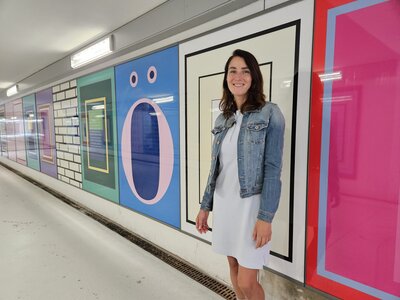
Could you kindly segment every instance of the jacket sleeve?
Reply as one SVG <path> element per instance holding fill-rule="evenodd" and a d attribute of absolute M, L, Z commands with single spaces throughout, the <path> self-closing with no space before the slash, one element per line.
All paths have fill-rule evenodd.
<path fill-rule="evenodd" d="M 276 104 L 271 111 L 269 123 L 266 134 L 264 161 L 264 176 L 259 213 L 257 218 L 271 223 L 279 206 L 279 202 L 281 193 L 281 177 L 282 161 L 284 140 L 285 122 L 284 117 L 278 106 Z"/>
<path fill-rule="evenodd" d="M 211 163 L 209 175 L 203 196 L 201 204 L 200 209 L 207 211 L 212 211 L 213 207 L 213 198 L 215 189 L 216 179 L 218 175 L 219 165 L 219 161 L 217 155 L 214 153 L 211 154 L 214 156 L 215 161 L 212 161 Z M 212 132 L 214 136 L 212 148 L 212 153 L 215 148 L 215 139 L 216 139 L 215 135 L 221 131 L 222 125 L 224 118 L 222 114 L 220 114 L 215 121 L 214 128 Z"/>

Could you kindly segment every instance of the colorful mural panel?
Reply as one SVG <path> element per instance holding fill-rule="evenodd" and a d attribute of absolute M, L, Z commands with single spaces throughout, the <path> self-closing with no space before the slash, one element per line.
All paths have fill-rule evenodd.
<path fill-rule="evenodd" d="M 282 174 L 282 193 L 279 210 L 275 220 L 277 236 L 272 247 L 272 254 L 285 260 L 292 261 L 292 248 L 293 238 L 290 234 L 292 225 L 290 221 L 293 217 L 293 199 L 290 195 L 293 187 L 291 181 L 291 170 L 294 164 L 292 138 L 295 133 L 294 116 L 297 99 L 293 88 L 298 85 L 295 78 L 298 56 L 298 41 L 296 37 L 299 33 L 299 22 L 293 22 L 281 26 L 263 31 L 216 46 L 204 50 L 186 54 L 185 60 L 187 91 L 186 105 L 187 113 L 187 132 L 192 133 L 187 135 L 187 203 L 186 218 L 189 223 L 194 224 L 207 180 L 211 161 L 212 129 L 216 118 L 220 113 L 219 108 L 219 100 L 222 94 L 222 86 L 224 66 L 227 59 L 235 49 L 249 49 L 257 57 L 263 76 L 266 99 L 278 104 L 284 114 L 286 122 L 284 157 L 284 164 Z M 282 88 L 282 81 L 289 83 L 286 88 Z"/>
<path fill-rule="evenodd" d="M 120 65 L 116 67 L 116 80 L 118 123 L 118 136 L 121 144 L 120 149 L 119 161 L 121 166 L 119 174 L 120 180 L 120 204 L 175 227 L 180 227 L 179 158 L 179 110 L 178 87 L 178 47 L 172 47 L 145 57 Z"/>
<path fill-rule="evenodd" d="M 18 99 L 12 102 L 13 115 L 12 116 L 12 122 L 14 129 L 15 147 L 16 157 L 16 161 L 21 164 L 26 165 L 26 155 L 25 138 L 24 127 L 23 108 L 23 104 L 22 99 Z"/>
<path fill-rule="evenodd" d="M 13 104 L 11 101 L 5 104 L 5 111 L 6 133 L 6 145 L 7 155 L 10 160 L 15 161 L 16 161 L 16 142 L 14 124 L 15 120 L 14 115 Z"/>
<path fill-rule="evenodd" d="M 306 283 L 341 298 L 362 299 L 398 299 L 400 295 L 400 158 L 400 95 L 398 80 L 400 73 L 400 42 L 399 38 L 400 18 L 400 3 L 395 0 L 353 1 L 317 1 L 313 71 L 313 84 L 309 173 L 309 201 L 307 265 Z"/>
<path fill-rule="evenodd" d="M 39 153 L 37 122 L 38 118 L 37 119 L 36 105 L 35 94 L 23 97 L 23 106 L 24 122 L 26 150 L 26 154 L 27 164 L 29 167 L 39 171 L 40 170 Z"/>
<path fill-rule="evenodd" d="M 39 144 L 40 162 L 41 172 L 53 177 L 57 178 L 56 151 L 55 141 L 54 118 L 52 92 L 51 88 L 44 90 L 36 93 L 36 97 L 38 126 Z"/>
<path fill-rule="evenodd" d="M 119 202 L 117 146 L 115 98 L 114 69 L 110 68 L 78 79 L 77 83 L 81 125 L 81 148 L 82 170 L 83 178 L 82 187 L 86 190 L 115 202 Z"/>
<path fill-rule="evenodd" d="M 282 175 L 282 190 L 279 208 L 273 222 L 274 233 L 271 243 L 271 257 L 268 267 L 299 281 L 304 281 L 304 257 L 306 194 L 306 180 L 305 176 L 308 146 L 308 133 L 311 56 L 314 1 L 304 0 L 231 26 L 181 44 L 179 52 L 182 63 L 180 69 L 182 79 L 181 90 L 181 111 L 185 111 L 185 118 L 182 117 L 181 140 L 185 142 L 181 150 L 186 156 L 181 169 L 182 174 L 181 191 L 187 195 L 182 202 L 182 229 L 191 234 L 212 242 L 212 231 L 200 236 L 194 226 L 211 163 L 212 126 L 216 117 L 220 112 L 218 106 L 222 93 L 222 84 L 225 62 L 235 49 L 244 49 L 254 54 L 260 65 L 264 80 L 264 90 L 267 100 L 278 104 L 284 115 L 286 120 Z M 208 222 L 212 225 L 212 213 Z"/>
<path fill-rule="evenodd" d="M 6 125 L 5 105 L 0 105 L 0 155 L 2 156 L 6 156 L 7 154 L 7 142 Z"/>

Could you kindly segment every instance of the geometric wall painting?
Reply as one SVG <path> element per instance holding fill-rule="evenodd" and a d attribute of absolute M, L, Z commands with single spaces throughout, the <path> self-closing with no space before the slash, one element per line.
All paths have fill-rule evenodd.
<path fill-rule="evenodd" d="M 180 227 L 179 159 L 179 116 L 178 81 L 178 47 L 172 47 L 156 53 L 116 66 L 116 84 L 118 123 L 118 136 L 120 143 L 119 152 L 120 204 L 160 221 L 176 227 Z"/>
<path fill-rule="evenodd" d="M 37 121 L 37 117 L 35 95 L 33 94 L 23 98 L 23 105 L 24 125 L 26 148 L 26 153 L 27 165 L 32 168 L 39 171 L 40 169 L 39 157 Z"/>
<path fill-rule="evenodd" d="M 364 299 L 399 299 L 400 295 L 400 108 L 400 86 L 398 80 L 400 76 L 400 41 L 399 37 L 400 19 L 400 4 L 397 0 L 347 1 L 316 1 L 316 11 L 313 74 L 313 89 L 310 140 L 308 215 L 307 284 L 333 294 L 339 298 Z"/>
<path fill-rule="evenodd" d="M 57 164 L 56 155 L 54 118 L 52 89 L 50 88 L 36 93 L 36 105 L 37 119 L 39 142 L 38 140 L 39 147 L 41 172 L 53 177 L 57 178 Z"/>
<path fill-rule="evenodd" d="M 77 80 L 79 108 L 81 127 L 81 149 L 83 189 L 115 202 L 119 201 L 117 144 L 116 125 L 115 95 L 114 76 L 114 69 L 110 68 L 81 78 Z"/>
<path fill-rule="evenodd" d="M 287 261 L 292 261 L 293 237 L 291 233 L 293 231 L 291 219 L 293 219 L 293 191 L 294 150 L 293 138 L 296 132 L 295 123 L 297 96 L 295 89 L 297 85 L 297 77 L 299 40 L 300 22 L 298 20 L 243 37 L 199 51 L 190 52 L 185 55 L 186 111 L 187 118 L 186 123 L 187 139 L 186 143 L 187 159 L 186 174 L 187 178 L 186 215 L 186 222 L 194 224 L 207 180 L 210 166 L 212 138 L 211 132 L 216 117 L 220 112 L 218 106 L 222 93 L 222 86 L 224 67 L 225 62 L 235 49 L 250 50 L 257 58 L 263 76 L 265 100 L 277 103 L 285 117 L 286 124 L 285 128 L 284 155 L 282 171 L 282 190 L 279 210 L 274 219 L 274 230 L 275 236 L 271 254 Z M 212 225 L 212 213 L 209 221 Z M 188 231 L 193 230 L 188 226 Z"/>
<path fill-rule="evenodd" d="M 16 161 L 16 142 L 14 125 L 14 121 L 15 119 L 14 114 L 13 103 L 10 101 L 5 104 L 5 120 L 6 124 L 5 128 L 6 132 L 6 143 L 5 147 L 7 155 L 6 155 L 10 160 L 15 161 Z"/>
<path fill-rule="evenodd" d="M 5 106 L 6 105 L 0 105 L 0 155 L 2 156 L 6 156 L 7 154 L 7 142 L 6 125 Z"/>
<path fill-rule="evenodd" d="M 26 151 L 25 142 L 24 127 L 23 104 L 22 99 L 18 99 L 12 102 L 11 102 L 13 113 L 11 120 L 15 137 L 15 147 L 16 161 L 21 164 L 26 165 Z"/>

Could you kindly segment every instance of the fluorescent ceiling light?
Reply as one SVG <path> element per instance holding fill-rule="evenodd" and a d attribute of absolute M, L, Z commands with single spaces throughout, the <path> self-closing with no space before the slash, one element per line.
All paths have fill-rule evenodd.
<path fill-rule="evenodd" d="M 112 45 L 112 36 L 110 36 L 76 53 L 71 56 L 71 67 L 76 68 L 94 61 L 109 54 L 113 52 Z"/>
<path fill-rule="evenodd" d="M 6 93 L 8 97 L 14 95 L 18 93 L 18 86 L 16 85 L 12 86 L 11 88 L 7 89 L 7 92 Z"/>

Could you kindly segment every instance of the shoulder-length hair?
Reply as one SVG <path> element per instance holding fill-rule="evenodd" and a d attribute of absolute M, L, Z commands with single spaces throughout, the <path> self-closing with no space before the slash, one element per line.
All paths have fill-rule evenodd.
<path fill-rule="evenodd" d="M 255 57 L 249 52 L 240 49 L 236 49 L 226 62 L 225 66 L 223 84 L 223 93 L 221 101 L 219 107 L 225 117 L 226 118 L 230 117 L 237 109 L 236 102 L 235 104 L 234 97 L 228 87 L 227 81 L 227 77 L 229 65 L 231 61 L 234 57 L 239 57 L 243 58 L 246 64 L 249 69 L 251 75 L 252 81 L 251 85 L 247 93 L 246 101 L 241 107 L 241 112 L 243 113 L 247 111 L 255 110 L 261 108 L 265 105 L 265 96 L 263 90 L 263 79 L 259 65 Z"/>

